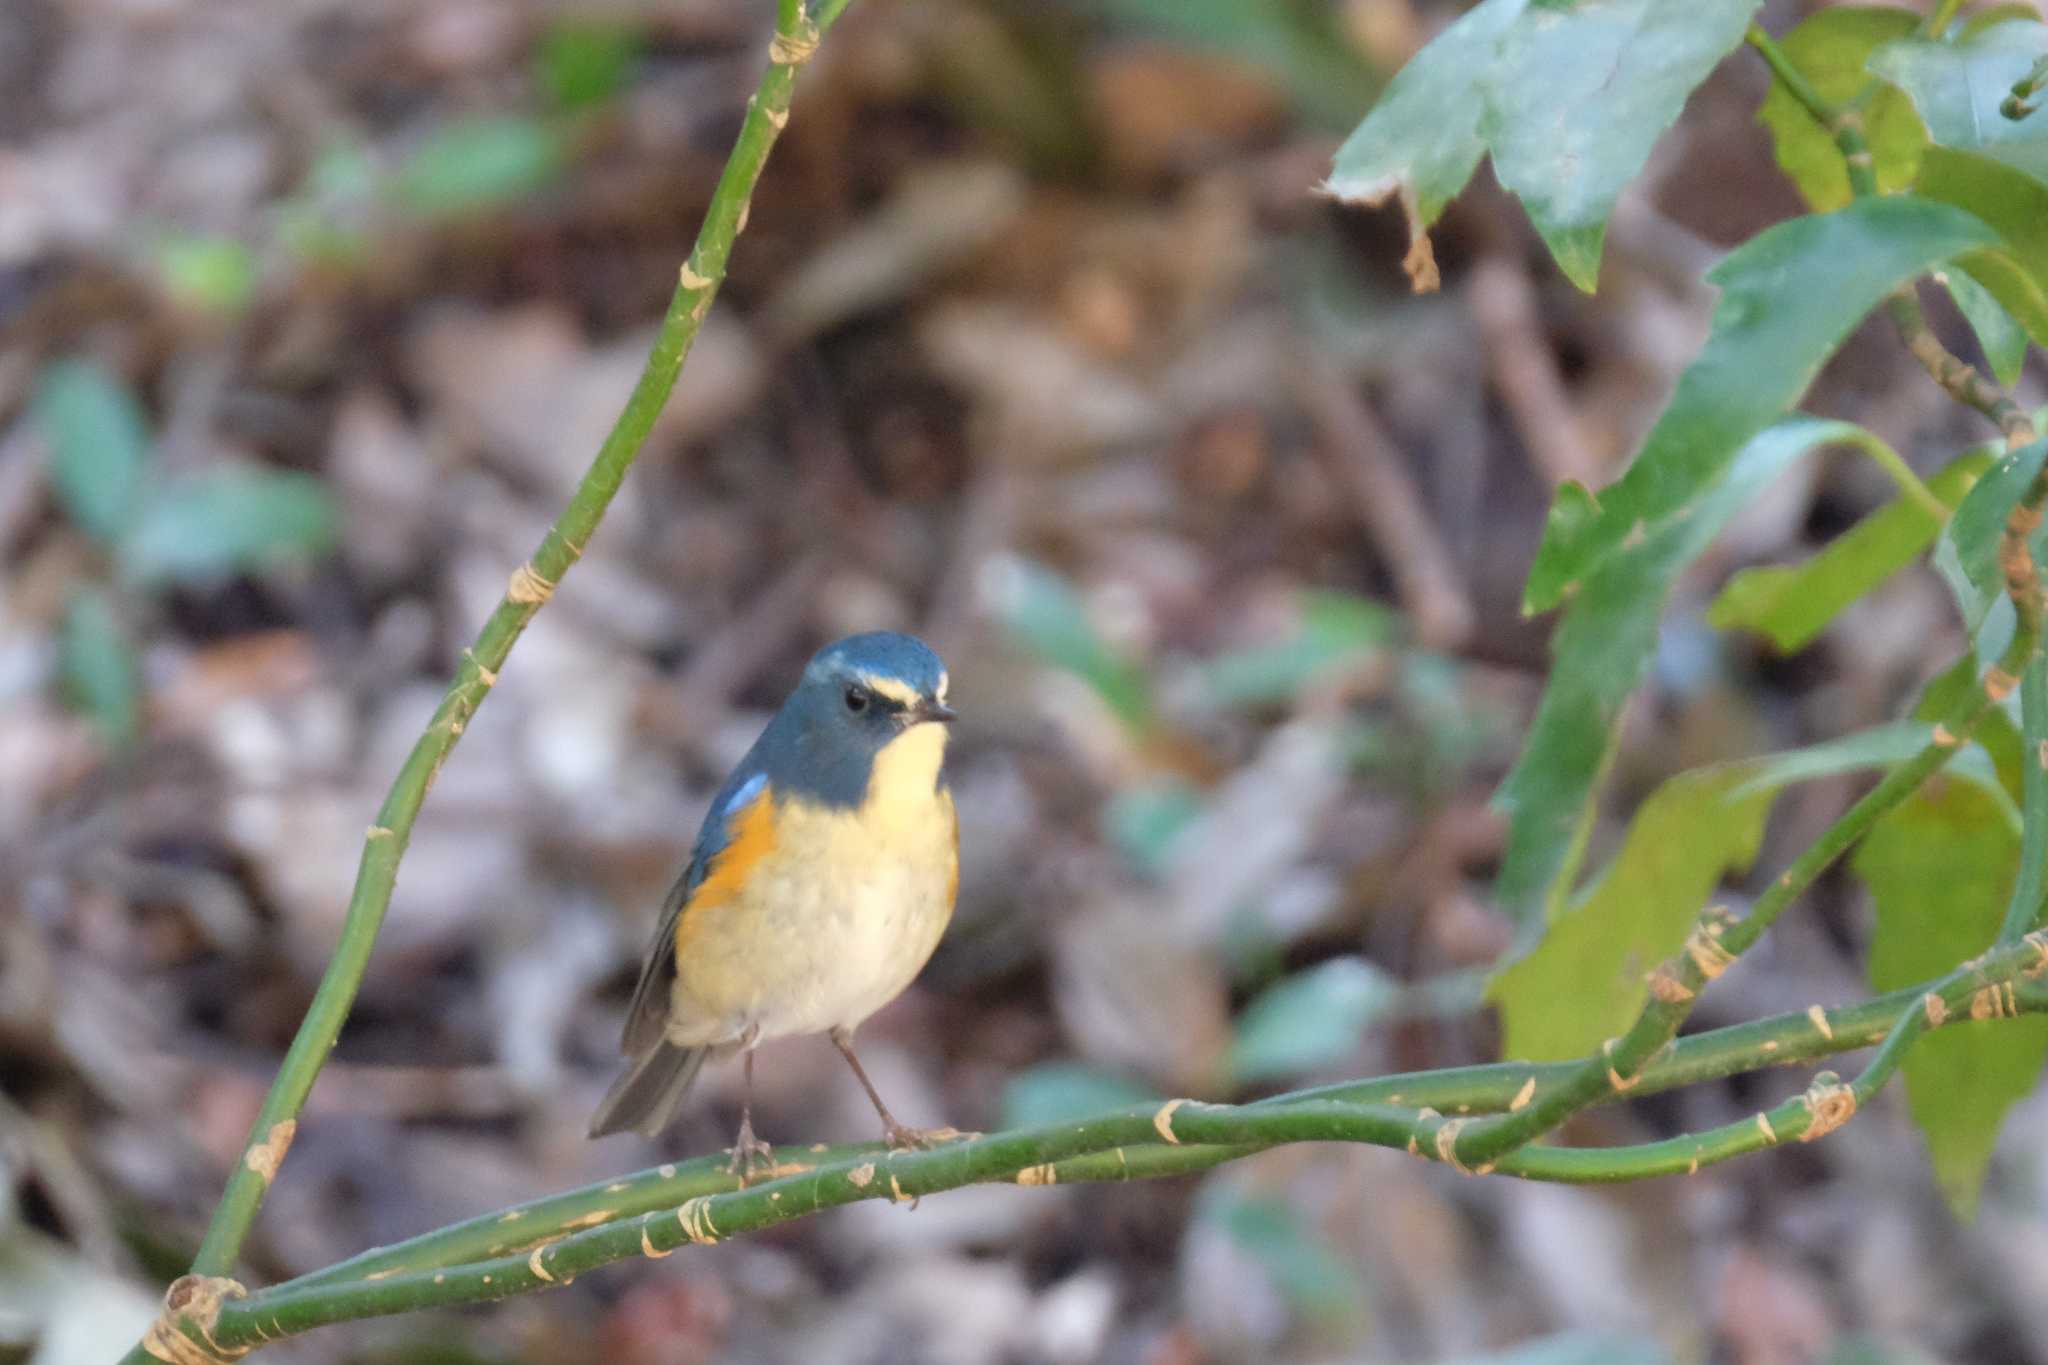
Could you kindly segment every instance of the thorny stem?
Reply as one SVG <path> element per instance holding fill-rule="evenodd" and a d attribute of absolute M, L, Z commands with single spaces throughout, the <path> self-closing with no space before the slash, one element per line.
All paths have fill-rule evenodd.
<path fill-rule="evenodd" d="M 1174 1100 L 1038 1129 L 980 1137 L 924 1152 L 885 1152 L 871 1148 L 781 1149 L 770 1178 L 740 1189 L 720 1157 L 708 1157 L 507 1211 L 217 1306 L 204 1326 L 221 1355 L 339 1321 L 486 1301 L 566 1283 L 587 1270 L 635 1256 L 663 1256 L 684 1243 L 707 1244 L 851 1202 L 882 1198 L 905 1202 L 970 1183 L 1060 1184 L 1150 1178 L 1200 1171 L 1284 1142 L 1343 1141 L 1398 1148 L 1445 1161 L 1436 1109 L 1412 1107 L 1418 1099 L 1505 1105 L 1570 1068 L 1508 1064 L 1351 1083 L 1236 1107 Z M 1856 1084 L 1875 1091 L 1913 1036 L 1951 1019 L 2000 1017 L 2048 1009 L 2048 991 L 2031 981 L 2048 962 L 2048 936 L 2036 934 L 1933 983 L 1833 1012 L 1818 1009 L 1720 1032 L 1743 1035 L 1749 1065 L 1796 1054 L 1807 1059 L 1884 1040 L 1885 1047 Z M 1803 1095 L 1740 1123 L 1654 1143 L 1588 1150 L 1531 1145 L 1502 1158 L 1496 1170 L 1523 1178 L 1574 1183 L 1623 1181 L 1688 1171 L 1784 1141 L 1816 1137 L 1845 1121 L 1844 1088 L 1824 1072 Z M 1703 1035 L 1677 1047 L 1655 1080 L 1674 1085 L 1720 1071 L 1733 1040 Z"/>
<path fill-rule="evenodd" d="M 279 1286 L 296 1290 L 383 1278 L 399 1271 L 429 1270 L 507 1255 L 597 1224 L 676 1207 L 688 1199 L 739 1187 L 724 1156 L 707 1156 L 590 1185 L 471 1219 L 390 1246 L 377 1248 Z M 1880 1042 L 1906 1008 L 1917 1008 L 1929 984 L 1896 991 L 1848 1006 L 1792 1012 L 1702 1032 L 1678 1040 L 1647 1067 L 1630 1096 L 1646 1095 L 1753 1071 L 1762 1066 L 1799 1065 Z M 1528 1086 L 1539 1096 L 1568 1080 L 1577 1064 L 1506 1062 L 1386 1076 L 1293 1092 L 1248 1106 L 1318 1099 L 1432 1109 L 1447 1115 L 1506 1112 Z M 1167 1174 L 1208 1168 L 1243 1151 L 1157 1144 L 1126 1150 L 1124 1160 L 1093 1156 L 1073 1159 L 1056 1167 L 1058 1183 L 1120 1178 L 1129 1173 Z M 874 1144 L 783 1148 L 774 1153 L 774 1167 L 789 1172 L 882 1153 Z M 2048 987 L 2026 987 L 2018 998 L 2028 1012 L 2048 1009 Z"/>
<path fill-rule="evenodd" d="M 562 513 L 532 555 L 513 572 L 506 593 L 469 649 L 425 732 L 413 747 L 369 830 L 337 948 L 259 1113 L 192 1266 L 193 1276 L 216 1278 L 229 1274 L 296 1127 L 297 1117 L 350 1009 L 391 896 L 415 820 L 435 776 L 489 692 L 520 634 L 583 552 L 665 403 L 722 280 L 756 182 L 787 117 L 798 70 L 816 48 L 823 24 L 806 19 L 800 0 L 778 0 L 778 25 L 767 68 L 754 95 L 638 381 L 622 412 Z M 824 7 L 834 19 L 844 9 L 843 1 Z M 139 1346 L 129 1360 L 149 1358 Z"/>

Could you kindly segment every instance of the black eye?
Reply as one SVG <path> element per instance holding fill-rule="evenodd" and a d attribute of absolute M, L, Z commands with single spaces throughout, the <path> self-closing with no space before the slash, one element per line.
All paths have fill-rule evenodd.
<path fill-rule="evenodd" d="M 848 687 L 844 695 L 845 704 L 850 713 L 862 713 L 867 707 L 870 699 L 866 691 L 858 687 Z"/>

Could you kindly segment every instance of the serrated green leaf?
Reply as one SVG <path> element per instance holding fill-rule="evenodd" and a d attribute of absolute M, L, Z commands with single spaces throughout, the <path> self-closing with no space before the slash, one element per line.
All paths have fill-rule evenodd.
<path fill-rule="evenodd" d="M 2000 246 L 1966 253 L 1955 264 L 1992 295 L 2037 344 L 2048 344 L 2048 184 L 1987 155 L 1930 145 L 1923 159 L 1918 189 L 1922 195 L 1963 208 L 1995 229 L 2003 240 Z"/>
<path fill-rule="evenodd" d="M 1482 152 L 1491 152 L 1497 179 L 1520 197 L 1563 271 L 1584 290 L 1595 288 L 1606 222 L 1622 187 L 1639 172 L 1655 140 L 1674 121 L 1691 91 L 1740 39 L 1758 0 L 1701 0 L 1682 6 L 1650 0 L 1591 0 L 1570 6 L 1521 0 L 1483 0 L 1413 57 L 1337 154 L 1328 186 L 1333 195 L 1356 202 L 1378 203 L 1397 194 L 1410 212 L 1412 232 L 1424 231 L 1467 182 Z"/>
<path fill-rule="evenodd" d="M 1141 734 L 1151 728 L 1155 713 L 1149 681 L 1144 673 L 1099 635 L 1080 598 L 1062 576 L 1032 561 L 1010 560 L 997 583 L 995 611 L 1004 628 L 1023 648 L 1050 664 L 1074 674 L 1089 685 L 1132 732 Z"/>
<path fill-rule="evenodd" d="M 128 389 L 95 361 L 67 360 L 51 365 L 40 378 L 35 401 L 35 419 L 48 449 L 50 473 L 56 494 L 68 517 L 82 530 L 103 543 L 113 543 L 134 517 L 144 477 L 150 442 L 142 409 Z"/>
<path fill-rule="evenodd" d="M 1105 1112 L 1159 1099 L 1156 1092 L 1137 1082 L 1079 1062 L 1048 1062 L 1034 1065 L 1013 1076 L 1004 1088 L 1000 1121 L 1005 1129 L 1039 1127 L 1099 1115 Z"/>
<path fill-rule="evenodd" d="M 1708 607 L 1707 622 L 1716 629 L 1749 629 L 1768 636 L 1779 651 L 1789 654 L 1805 647 L 1843 610 L 1909 564 L 1932 544 L 1943 525 L 1915 499 L 1900 497 L 1829 542 L 1821 551 L 1799 565 L 1750 568 L 1736 573 Z M 1954 461 L 1928 481 L 1929 491 L 1953 508 L 1992 461 L 1987 452 L 1976 452 Z"/>
<path fill-rule="evenodd" d="M 400 203 L 413 212 L 430 217 L 450 216 L 492 208 L 530 195 L 554 183 L 562 170 L 565 148 L 560 132 L 530 117 L 469 118 L 444 127 L 414 151 L 397 173 L 394 188 Z"/>
<path fill-rule="evenodd" d="M 1944 273 L 1942 282 L 1973 331 L 1995 380 L 2008 388 L 2016 383 L 2024 366 L 2029 340 L 2027 332 L 1987 289 L 1961 269 Z"/>
<path fill-rule="evenodd" d="M 1622 479 L 1598 494 L 1599 513 L 1548 526 L 1523 596 L 1525 612 L 1554 608 L 1583 576 L 1637 530 L 1673 516 L 1714 480 L 1743 444 L 1796 401 L 1850 329 L 1897 285 L 1967 251 L 1998 244 L 1992 229 L 1954 207 L 1904 195 L 1858 201 L 1838 212 L 1795 219 L 1772 227 L 1733 252 L 1708 276 L 1722 291 L 1706 346 L 1682 377 L 1671 401 Z"/>
<path fill-rule="evenodd" d="M 1876 909 L 1876 923 L 1868 958 L 1868 978 L 1875 991 L 1895 990 L 1946 972 L 1989 946 L 1996 934 L 2018 863 L 2019 839 L 1980 786 L 1937 778 L 1876 824 L 1851 858 L 1851 871 L 1865 883 Z M 1961 1021 L 1917 1041 L 1903 1065 L 1909 1110 L 1922 1132 L 1943 1194 L 1959 1218 L 1971 1215 L 2005 1110 L 2034 1089 L 2048 1055 L 2048 1019 Z"/>
<path fill-rule="evenodd" d="M 238 572 L 254 570 L 280 560 L 315 556 L 333 545 L 337 517 L 322 483 L 306 474 L 226 465 L 165 484 L 146 501 L 130 534 L 120 543 L 118 557 L 123 578 L 139 585 L 152 585 L 170 581 L 204 583 Z"/>
<path fill-rule="evenodd" d="M 1352 956 L 1333 959 L 1290 976 L 1263 991 L 1248 1004 L 1239 1018 L 1230 1057 L 1232 1076 L 1242 1083 L 1296 1075 L 1343 1059 L 1357 1048 L 1367 1029 L 1394 1009 L 1402 997 L 1399 984 L 1365 958 Z"/>
<path fill-rule="evenodd" d="M 1497 900 L 1519 919 L 1524 936 L 1537 930 L 1564 895 L 1593 812 L 1593 798 L 1624 703 L 1648 667 L 1664 602 L 1680 571 L 1708 546 L 1729 517 L 1805 451 L 1855 430 L 1847 424 L 1798 417 L 1773 426 L 1741 447 L 1735 457 L 1654 521 L 1644 521 L 1634 536 L 1586 573 L 1551 640 L 1554 667 L 1520 758 L 1494 798 L 1509 820 L 1508 849 L 1497 885 Z"/>
<path fill-rule="evenodd" d="M 112 745 L 125 749 L 138 735 L 141 700 L 140 674 L 135 652 L 110 596 L 95 587 L 79 590 L 68 601 L 59 641 L 59 672 L 65 692 L 71 703 L 89 716 Z"/>
<path fill-rule="evenodd" d="M 1727 873 L 1747 868 L 1756 855 L 1773 795 L 1772 789 L 1741 791 L 1756 773 L 1751 765 L 1734 764 L 1676 776 L 1663 784 L 1638 809 L 1623 844 L 1610 866 L 1546 931 L 1534 949 L 1499 972 L 1488 985 L 1487 998 L 1501 1009 L 1505 1055 L 1516 1059 L 1553 1060 L 1582 1056 L 1627 1028 L 1646 999 L 1645 975 L 1680 946 L 1713 891 Z"/>
<path fill-rule="evenodd" d="M 2048 116 L 2040 110 L 2017 122 L 2003 117 L 1998 107 L 2015 83 L 2048 51 L 2048 27 L 2037 18 L 2009 18 L 1999 22 L 1966 28 L 1957 39 L 1909 38 L 1885 44 L 1870 57 L 1868 70 L 1906 92 L 1934 143 L 1968 151 L 1980 151 L 2048 182 Z"/>
<path fill-rule="evenodd" d="M 1839 6 L 1812 15 L 1779 38 L 1779 47 L 1824 100 L 1845 105 L 1870 83 L 1866 65 L 1875 49 L 1911 34 L 1922 20 L 1918 12 L 1892 7 Z M 1848 204 L 1853 198 L 1843 157 L 1831 134 L 1775 79 L 1756 115 L 1771 135 L 1777 163 L 1815 211 L 1828 212 Z M 1864 127 L 1880 192 L 1891 193 L 1912 185 L 1926 134 L 1907 96 L 1890 86 L 1878 86 L 1864 111 Z"/>

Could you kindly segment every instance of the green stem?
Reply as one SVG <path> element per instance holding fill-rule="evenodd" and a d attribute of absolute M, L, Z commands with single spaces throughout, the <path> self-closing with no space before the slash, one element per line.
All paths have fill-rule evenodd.
<path fill-rule="evenodd" d="M 1756 24 L 1751 24 L 1745 34 L 1745 41 L 1760 54 L 1775 77 L 1792 97 L 1825 129 L 1833 134 L 1840 111 L 1820 94 L 1766 30 Z"/>
<path fill-rule="evenodd" d="M 296 1128 L 297 1117 L 354 1001 L 419 810 L 437 773 L 494 684 L 519 636 L 581 554 L 660 414 L 718 289 L 758 177 L 785 121 L 799 66 L 816 46 L 818 33 L 795 0 L 779 0 L 779 26 L 769 65 L 753 98 L 639 379 L 622 412 L 564 510 L 528 561 L 515 570 L 505 595 L 463 658 L 431 722 L 408 756 L 369 830 L 339 942 L 257 1119 L 192 1265 L 193 1275 L 218 1278 L 229 1274 Z"/>
<path fill-rule="evenodd" d="M 1858 427 L 1853 434 L 1842 438 L 1842 443 L 1855 446 L 1866 454 L 1892 479 L 1905 497 L 1917 504 L 1934 519 L 1937 527 L 1945 525 L 1952 511 L 1917 475 L 1893 448 L 1873 433 Z"/>
<path fill-rule="evenodd" d="M 688 1199 L 738 1188 L 724 1155 L 712 1155 L 623 1176 L 478 1217 L 387 1247 L 377 1248 L 277 1287 L 299 1291 L 502 1257 L 595 1225 L 677 1207 Z M 1695 1034 L 1679 1040 L 1645 1070 L 1635 1096 L 1747 1073 L 1764 1066 L 1801 1064 L 1879 1043 L 1907 1008 L 1916 1008 L 1933 981 L 1832 1010 L 1793 1012 Z M 1532 1080 L 1538 1094 L 1569 1079 L 1574 1062 L 1488 1064 L 1338 1083 L 1274 1097 L 1247 1107 L 1316 1100 L 1435 1109 L 1444 1114 L 1504 1111 Z M 1115 1156 L 1081 1156 L 1057 1165 L 1059 1184 L 1209 1169 L 1248 1150 L 1153 1143 Z M 789 1173 L 883 1153 L 875 1145 L 782 1148 L 774 1154 L 775 1166 Z M 2030 988 L 2019 997 L 2028 1012 L 2048 1010 L 2048 989 Z"/>
<path fill-rule="evenodd" d="M 717 1157 L 632 1179 L 650 1187 L 659 1178 L 666 1192 L 696 1189 L 678 1202 L 626 1208 L 639 1191 L 625 1180 L 590 1189 L 497 1217 L 500 1240 L 480 1259 L 451 1263 L 393 1262 L 353 1279 L 310 1277 L 223 1304 L 206 1327 L 223 1353 L 344 1320 L 486 1301 L 560 1284 L 598 1266 L 636 1256 L 661 1256 L 686 1242 L 705 1244 L 867 1198 L 909 1200 L 972 1183 L 1050 1184 L 1145 1178 L 1193 1172 L 1278 1144 L 1306 1141 L 1344 1141 L 1394 1147 L 1441 1159 L 1435 1140 L 1442 1121 L 1405 1107 L 1353 1098 L 1361 1090 L 1442 1085 L 1445 1073 L 1365 1082 L 1237 1107 L 1177 1101 L 1024 1131 L 982 1137 L 923 1152 L 784 1149 L 778 1176 L 736 1190 Z M 1546 1181 L 1613 1182 L 1685 1171 L 1809 1134 L 1840 1087 L 1824 1074 L 1804 1096 L 1740 1123 L 1661 1142 L 1605 1149 L 1528 1147 L 1503 1157 L 1500 1173 Z M 2000 992 L 1999 1014 L 2048 1009 L 2048 992 L 2022 980 L 2048 960 L 2048 948 L 2038 935 L 1926 987 L 1823 1016 L 1799 1015 L 1749 1026 L 1831 1048 L 1863 1046 L 1883 1035 L 1893 1058 L 1930 1023 L 1924 1002 L 1930 991 L 1944 994 L 1943 1020 L 1965 1016 L 1973 999 Z M 602 1199 L 603 1224 L 538 1230 L 573 1199 Z M 1503 1086 L 1551 1068 L 1467 1068 L 1467 1086 L 1482 1073 Z M 1766 1050 L 1751 1052 L 1751 1062 L 1778 1060 Z M 1880 1086 L 1887 1070 L 1857 1082 Z"/>
<path fill-rule="evenodd" d="M 2012 943 L 2038 925 L 2048 883 L 2048 653 L 2039 653 L 2028 663 L 2021 680 L 2021 711 L 2024 742 L 2022 756 L 2022 849 L 2019 871 L 1998 937 L 1999 944 Z"/>

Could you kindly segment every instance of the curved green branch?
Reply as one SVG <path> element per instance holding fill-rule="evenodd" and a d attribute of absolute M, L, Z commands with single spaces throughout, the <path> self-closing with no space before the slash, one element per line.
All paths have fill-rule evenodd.
<path fill-rule="evenodd" d="M 756 183 L 788 116 L 796 74 L 818 45 L 823 25 L 807 18 L 800 0 L 778 0 L 778 24 L 765 73 L 759 82 L 643 369 L 625 406 L 565 508 L 530 557 L 513 571 L 504 596 L 469 648 L 424 733 L 414 745 L 368 831 L 339 942 L 256 1120 L 192 1265 L 192 1276 L 214 1281 L 229 1274 L 295 1132 L 298 1115 L 349 1013 L 389 902 L 416 818 L 435 777 L 493 686 L 520 634 L 580 557 L 665 404 L 720 285 Z M 129 1360 L 150 1358 L 139 1346 Z M 828 6 L 833 19 L 845 6 Z"/>

